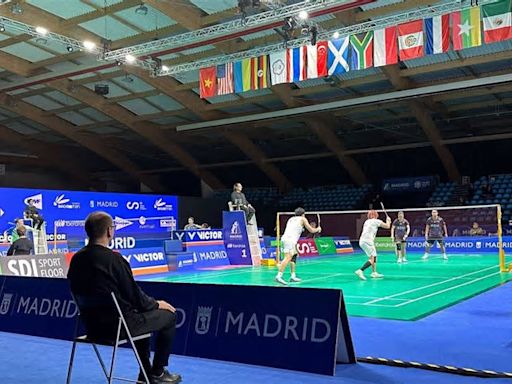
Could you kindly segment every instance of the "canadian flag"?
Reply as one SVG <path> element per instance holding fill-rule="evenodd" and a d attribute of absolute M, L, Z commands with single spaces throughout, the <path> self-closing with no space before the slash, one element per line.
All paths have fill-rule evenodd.
<path fill-rule="evenodd" d="M 422 57 L 424 52 L 423 19 L 398 25 L 399 55 L 401 61 Z"/>

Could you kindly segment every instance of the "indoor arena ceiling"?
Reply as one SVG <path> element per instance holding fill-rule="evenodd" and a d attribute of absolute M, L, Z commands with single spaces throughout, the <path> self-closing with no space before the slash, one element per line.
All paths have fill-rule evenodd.
<path fill-rule="evenodd" d="M 418 165 L 419 169 L 438 171 L 453 179 L 464 173 L 472 151 L 487 150 L 512 138 L 512 85 L 507 83 L 404 99 L 353 106 L 332 111 L 221 126 L 201 130 L 177 131 L 176 126 L 331 102 L 511 73 L 512 40 L 429 56 L 383 67 L 350 72 L 340 75 L 275 86 L 264 89 L 203 99 L 199 97 L 197 70 L 155 77 L 145 67 L 99 60 L 97 55 L 65 45 L 44 36 L 35 36 L 0 24 L 0 163 L 54 170 L 68 175 L 84 187 L 110 177 L 142 182 L 154 191 L 171 190 L 182 192 L 179 187 L 200 179 L 213 188 L 222 188 L 248 172 L 256 185 L 276 185 L 282 189 L 298 184 L 311 172 L 325 182 L 347 182 L 364 183 L 374 178 L 376 164 L 403 162 L 403 169 L 411 166 L 410 153 L 420 154 L 432 166 Z M 242 18 L 238 0 L 27 0 L 6 2 L 0 6 L 0 17 L 33 26 L 41 26 L 54 33 L 80 41 L 92 41 L 99 46 L 108 39 L 111 50 L 152 42 Z M 283 41 L 281 27 L 257 29 L 255 33 L 235 33 L 213 42 L 206 38 L 191 48 L 158 50 L 152 56 L 163 66 L 173 66 L 265 46 Z M 334 9 L 311 20 L 322 30 L 352 25 L 441 3 L 433 0 L 378 0 L 351 2 L 351 9 Z M 246 11 L 251 15 L 300 2 L 294 1 L 263 1 Z M 108 95 L 95 93 L 95 85 L 108 85 Z"/>

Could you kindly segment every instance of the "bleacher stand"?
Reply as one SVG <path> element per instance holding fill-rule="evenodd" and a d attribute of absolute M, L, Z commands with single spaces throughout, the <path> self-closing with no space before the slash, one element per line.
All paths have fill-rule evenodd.
<path fill-rule="evenodd" d="M 488 177 L 484 176 L 474 182 L 474 189 L 475 193 L 470 201 L 470 205 L 500 204 L 502 208 L 502 222 L 508 224 L 512 218 L 512 174 L 501 174 Z"/>

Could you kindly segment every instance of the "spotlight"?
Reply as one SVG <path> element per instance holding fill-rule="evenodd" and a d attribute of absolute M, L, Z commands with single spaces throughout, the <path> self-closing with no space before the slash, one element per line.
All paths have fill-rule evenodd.
<path fill-rule="evenodd" d="M 73 52 L 74 50 L 73 46 L 69 45 L 66 47 L 66 48 L 68 52 Z"/>
<path fill-rule="evenodd" d="M 39 26 L 38 25 L 35 29 L 36 32 L 42 36 L 46 36 L 48 34 L 48 30 L 46 28 Z"/>
<path fill-rule="evenodd" d="M 6 31 L 4 30 L 6 30 L 4 25 L 0 25 L 0 32 L 2 32 L 2 33 Z"/>
<path fill-rule="evenodd" d="M 127 54 L 125 57 L 125 59 L 128 64 L 132 64 L 135 63 L 136 59 L 136 57 L 130 54 Z"/>
<path fill-rule="evenodd" d="M 285 32 L 290 31 L 291 31 L 295 28 L 296 24 L 295 20 L 291 17 L 287 17 L 289 18 L 285 18 L 284 23 L 283 29 Z"/>
<path fill-rule="evenodd" d="M 340 37 L 340 33 L 337 31 L 335 32 L 334 32 L 332 36 L 334 39 L 338 39 Z"/>
<path fill-rule="evenodd" d="M 96 48 L 96 44 L 93 42 L 87 40 L 83 42 L 83 45 L 86 50 L 90 52 L 94 50 Z"/>
<path fill-rule="evenodd" d="M 116 65 L 118 66 L 122 66 L 123 65 L 122 61 L 118 60 L 116 60 Z"/>
<path fill-rule="evenodd" d="M 299 12 L 298 16 L 301 20 L 305 20 L 308 19 L 309 16 L 307 11 L 303 10 Z"/>
<path fill-rule="evenodd" d="M 135 9 L 135 13 L 138 15 L 146 16 L 148 13 L 148 7 L 146 6 L 142 3 Z"/>
<path fill-rule="evenodd" d="M 165 65 L 162 65 L 161 68 L 161 70 L 165 72 L 169 70 L 169 67 Z"/>

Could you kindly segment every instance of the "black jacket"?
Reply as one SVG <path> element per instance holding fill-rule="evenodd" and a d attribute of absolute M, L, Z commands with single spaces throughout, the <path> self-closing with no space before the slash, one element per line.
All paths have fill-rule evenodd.
<path fill-rule="evenodd" d="M 145 294 L 135 282 L 129 263 L 120 254 L 100 245 L 88 245 L 73 255 L 68 273 L 72 293 L 77 296 L 109 297 L 111 292 L 114 292 L 124 315 L 128 318 L 138 318 L 137 314 L 153 310 L 158 308 L 158 304 L 155 299 Z M 117 325 L 117 319 L 114 312 L 99 310 L 97 313 L 88 313 L 87 316 L 91 321 L 90 325 L 86 319 L 87 332 L 91 332 L 90 326 L 100 331 L 112 330 L 113 325 Z"/>
<path fill-rule="evenodd" d="M 25 237 L 20 237 L 22 238 L 17 239 L 10 247 L 7 252 L 7 256 L 13 256 L 28 255 L 32 254 L 33 248 L 33 242 L 29 239 Z"/>

